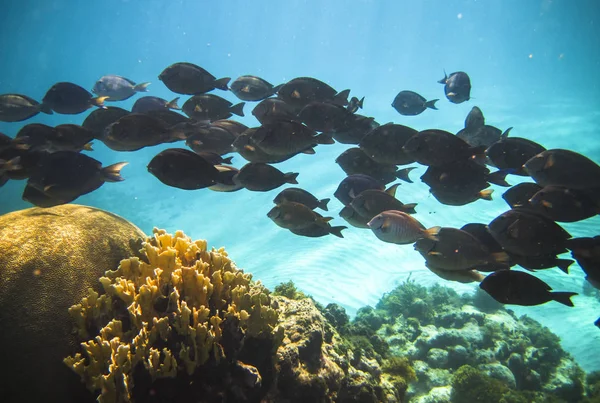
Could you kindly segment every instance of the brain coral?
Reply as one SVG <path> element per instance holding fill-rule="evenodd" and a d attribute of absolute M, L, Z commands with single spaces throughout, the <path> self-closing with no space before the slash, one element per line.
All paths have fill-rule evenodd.
<path fill-rule="evenodd" d="M 154 234 L 144 242 L 142 259 L 134 257 L 121 261 L 117 270 L 107 272 L 100 279 L 104 292 L 101 296 L 90 288 L 88 296 L 69 309 L 79 335 L 85 342 L 81 343 L 83 352 L 65 358 L 64 362 L 82 378 L 88 388 L 99 393 L 99 402 L 115 402 L 141 400 L 140 396 L 151 396 L 161 392 L 157 386 L 166 378 L 188 379 L 185 388 L 202 389 L 199 385 L 208 379 L 197 374 L 222 373 L 229 378 L 241 373 L 241 386 L 236 388 L 229 384 L 232 401 L 244 401 L 246 391 L 260 386 L 261 376 L 258 369 L 239 360 L 244 343 L 250 339 L 269 340 L 269 354 L 273 354 L 283 338 L 283 328 L 277 326 L 278 314 L 271 306 L 268 290 L 234 265 L 223 249 L 207 251 L 206 241 L 192 241 L 180 231 L 173 236 L 162 230 L 154 229 Z M 137 390 L 139 380 L 144 380 L 144 392 Z M 253 340 L 247 344 L 258 345 Z"/>

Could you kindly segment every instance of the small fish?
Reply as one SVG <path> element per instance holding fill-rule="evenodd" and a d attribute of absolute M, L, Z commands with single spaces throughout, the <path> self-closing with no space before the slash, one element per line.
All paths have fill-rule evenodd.
<path fill-rule="evenodd" d="M 300 203 L 292 202 L 284 202 L 275 206 L 268 212 L 267 216 L 280 227 L 292 230 L 300 230 L 311 226 L 316 225 L 326 228 L 329 226 L 328 221 L 332 219 L 331 217 L 323 217 L 314 212 L 312 209 Z"/>
<path fill-rule="evenodd" d="M 521 256 L 514 254 L 510 254 L 511 263 L 517 264 L 528 270 L 533 271 L 557 267 L 567 274 L 568 274 L 568 268 L 575 261 L 568 259 L 560 259 L 555 255 L 531 256 Z"/>
<path fill-rule="evenodd" d="M 445 205 L 461 206 L 480 200 L 484 200 L 491 201 L 493 191 L 492 189 L 478 190 L 469 189 L 461 191 L 446 190 L 434 187 L 430 188 L 430 193 L 441 203 Z"/>
<path fill-rule="evenodd" d="M 152 158 L 147 167 L 148 171 L 163 183 L 169 186 L 187 190 L 194 190 L 208 187 L 217 184 L 220 177 L 220 173 L 214 165 L 199 155 L 187 149 L 173 148 L 164 150 Z"/>
<path fill-rule="evenodd" d="M 600 290 L 600 236 L 592 237 L 577 238 L 571 239 L 566 242 L 566 247 L 571 251 L 571 255 L 578 263 L 586 275 L 586 280 L 594 287 Z"/>
<path fill-rule="evenodd" d="M 302 204 L 308 207 L 313 210 L 319 208 L 325 211 L 328 211 L 327 205 L 330 200 L 329 198 L 324 199 L 320 200 L 313 195 L 309 192 L 300 188 L 291 187 L 293 188 L 287 188 L 282 191 L 277 195 L 273 201 L 275 204 L 279 204 L 283 202 L 294 202 Z"/>
<path fill-rule="evenodd" d="M 490 175 L 490 171 L 486 167 L 479 164 L 472 160 L 465 159 L 439 166 L 429 166 L 425 173 L 421 177 L 421 181 L 433 188 L 451 192 L 459 192 L 463 191 L 467 192 L 475 190 L 479 191 L 489 187 L 489 182 L 502 186 L 508 185 L 505 180 L 506 172 L 503 172 L 503 176 L 500 174 Z"/>
<path fill-rule="evenodd" d="M 82 150 L 93 151 L 91 142 L 95 137 L 94 132 L 81 126 L 73 124 L 63 124 L 55 127 L 51 134 L 45 138 L 45 143 L 42 149 L 43 149 L 49 152 L 54 152 L 63 150 L 80 151 Z"/>
<path fill-rule="evenodd" d="M 243 189 L 243 186 L 234 182 L 233 177 L 240 171 L 236 168 L 231 166 L 221 165 L 215 165 L 215 167 L 220 173 L 219 177 L 216 184 L 208 187 L 208 189 L 219 192 L 234 192 Z"/>
<path fill-rule="evenodd" d="M 569 150 L 559 149 L 553 149 L 544 151 L 527 160 L 524 164 L 526 170 L 536 183 L 542 186 L 560 186 L 572 189 L 583 189 L 596 188 L 600 187 L 600 166 L 593 161 L 583 155 Z"/>
<path fill-rule="evenodd" d="M 345 119 L 344 122 L 337 129 L 328 133 L 338 142 L 344 144 L 353 144 L 358 145 L 365 136 L 371 131 L 380 125 L 376 122 L 373 117 L 367 117 L 362 115 L 354 114 Z"/>
<path fill-rule="evenodd" d="M 444 71 L 445 77 L 437 82 L 444 84 L 444 91 L 447 98 L 450 102 L 457 104 L 467 101 L 470 99 L 471 84 L 469 76 L 465 73 L 460 71 L 452 73 L 448 76 Z"/>
<path fill-rule="evenodd" d="M 411 244 L 422 238 L 427 238 L 436 239 L 436 235 L 442 227 L 434 227 L 427 229 L 418 221 L 409 215 L 401 211 L 390 210 L 381 213 L 374 217 L 367 225 L 380 240 L 391 243 L 400 244 Z"/>
<path fill-rule="evenodd" d="M 349 94 L 350 90 L 345 90 L 339 93 L 329 85 L 317 79 L 309 77 L 299 77 L 291 80 L 279 88 L 277 96 L 298 111 L 312 101 L 331 101 L 339 105 L 344 106 L 348 104 L 347 98 Z"/>
<path fill-rule="evenodd" d="M 19 94 L 2 94 L 0 97 L 0 121 L 7 122 L 18 122 L 26 120 L 36 115 L 40 112 L 47 114 L 53 114 L 52 110 L 48 105 L 42 104 L 27 96 Z"/>
<path fill-rule="evenodd" d="M 408 214 L 416 214 L 415 208 L 417 203 L 404 204 L 395 197 L 396 190 L 399 184 L 395 184 L 385 191 L 370 189 L 362 192 L 352 200 L 351 205 L 354 210 L 364 217 L 370 219 L 385 211 L 392 210 L 401 211 Z"/>
<path fill-rule="evenodd" d="M 385 164 L 379 163 L 370 158 L 361 148 L 355 147 L 346 150 L 334 160 L 347 175 L 361 174 L 370 176 L 385 184 L 389 183 L 397 179 L 401 179 L 405 181 L 410 182 L 409 174 L 413 167 L 403 169 L 399 169 L 395 164 Z"/>
<path fill-rule="evenodd" d="M 120 101 L 128 99 L 138 92 L 147 92 L 147 87 L 151 84 L 148 82 L 138 84 L 127 78 L 116 75 L 106 75 L 97 80 L 92 90 L 93 93 L 99 96 L 103 96 L 108 97 L 107 101 Z"/>
<path fill-rule="evenodd" d="M 271 155 L 288 155 L 303 152 L 313 153 L 315 151 L 311 149 L 319 144 L 333 144 L 334 140 L 328 135 L 324 133 L 316 135 L 316 132 L 298 121 L 290 120 L 278 120 L 278 121 L 267 123 L 256 129 L 251 135 L 253 143 L 265 152 Z"/>
<path fill-rule="evenodd" d="M 536 211 L 557 222 L 577 222 L 594 216 L 600 213 L 600 208 L 597 202 L 588 197 L 585 192 L 558 186 L 545 186 L 529 199 L 530 205 L 534 207 Z"/>
<path fill-rule="evenodd" d="M 116 151 L 135 151 L 142 148 L 187 139 L 186 134 L 181 130 L 169 127 L 164 121 L 155 117 L 145 114 L 130 114 L 121 118 L 106 127 L 102 135 L 99 139 L 107 146 Z"/>
<path fill-rule="evenodd" d="M 244 117 L 243 107 L 245 103 L 239 103 L 235 105 L 223 98 L 212 94 L 199 94 L 188 99 L 184 104 L 182 108 L 183 112 L 190 118 L 198 120 L 208 120 L 213 121 L 223 119 L 228 119 L 233 114 Z"/>
<path fill-rule="evenodd" d="M 123 117 L 130 114 L 130 112 L 122 108 L 110 106 L 108 107 L 95 109 L 86 117 L 82 124 L 83 127 L 94 132 L 96 137 L 100 137 L 106 128 L 108 126 Z"/>
<path fill-rule="evenodd" d="M 259 128 L 250 128 L 236 138 L 232 145 L 235 151 L 236 151 L 245 159 L 250 162 L 257 163 L 275 163 L 282 162 L 289 159 L 299 153 L 295 153 L 284 155 L 272 155 L 262 150 L 253 139 L 252 136 Z"/>
<path fill-rule="evenodd" d="M 464 129 L 458 132 L 456 135 L 472 147 L 477 147 L 482 146 L 489 147 L 502 139 L 507 137 L 512 129 L 512 127 L 509 128 L 504 132 L 494 126 L 484 125 L 476 129 Z"/>
<path fill-rule="evenodd" d="M 313 130 L 321 132 L 332 132 L 344 126 L 346 120 L 350 118 L 351 113 L 347 109 L 342 106 L 329 101 L 312 101 L 302 108 L 297 115 L 300 121 Z"/>
<path fill-rule="evenodd" d="M 456 161 L 483 156 L 486 147 L 472 147 L 455 135 L 443 130 L 431 129 L 422 131 L 408 139 L 402 148 L 405 153 L 419 163 L 428 166 L 439 166 L 451 163 Z"/>
<path fill-rule="evenodd" d="M 529 200 L 539 191 L 544 188 L 534 183 L 527 182 L 523 182 L 511 187 L 501 196 L 511 208 L 529 209 L 536 210 L 530 205 Z"/>
<path fill-rule="evenodd" d="M 200 152 L 195 152 L 198 154 L 213 165 L 230 165 L 232 162 L 233 157 L 230 157 L 224 158 L 219 154 L 212 152 L 202 151 L 198 151 Z"/>
<path fill-rule="evenodd" d="M 183 62 L 175 63 L 164 69 L 158 77 L 165 85 L 170 90 L 176 93 L 189 95 L 202 94 L 211 91 L 216 88 L 226 91 L 230 88 L 226 87 L 231 79 L 229 77 L 217 79 L 211 74 L 199 66 L 191 63 Z"/>
<path fill-rule="evenodd" d="M 522 176 L 530 176 L 522 166 L 531 158 L 545 150 L 545 148 L 539 144 L 527 139 L 516 137 L 503 138 L 499 141 L 489 146 L 486 151 L 486 155 L 493 165 L 500 169 L 510 169 L 512 174 Z"/>
<path fill-rule="evenodd" d="M 273 95 L 280 89 L 282 85 L 274 86 L 265 80 L 259 77 L 248 75 L 239 77 L 231 83 L 230 90 L 240 99 L 244 101 L 260 101 Z"/>
<path fill-rule="evenodd" d="M 263 100 L 254 107 L 252 113 L 261 124 L 265 124 L 271 122 L 281 119 L 290 120 L 296 119 L 296 113 L 294 108 L 281 99 L 277 98 L 268 98 Z"/>
<path fill-rule="evenodd" d="M 412 116 L 419 115 L 428 108 L 436 110 L 438 109 L 434 104 L 440 99 L 436 99 L 428 101 L 418 93 L 411 91 L 405 90 L 398 93 L 391 106 L 400 114 L 406 116 Z"/>
<path fill-rule="evenodd" d="M 368 223 L 370 220 L 364 217 L 358 213 L 349 205 L 341 210 L 339 214 L 344 220 L 354 227 L 367 229 L 369 228 Z"/>
<path fill-rule="evenodd" d="M 465 123 L 465 129 L 472 131 L 484 126 L 485 124 L 485 119 L 481 109 L 476 106 L 474 106 L 469 113 L 466 118 Z"/>
<path fill-rule="evenodd" d="M 490 253 L 497 253 L 504 252 L 502 247 L 493 237 L 490 233 L 486 224 L 476 223 L 469 223 L 460 228 L 461 230 L 470 234 L 474 237 L 489 250 Z M 513 254 L 509 254 L 509 261 L 495 262 L 477 266 L 477 270 L 480 271 L 489 272 L 504 269 L 509 269 L 516 264 L 512 259 Z"/>
<path fill-rule="evenodd" d="M 391 123 L 387 123 L 374 129 L 364 136 L 359 145 L 371 159 L 382 164 L 407 165 L 415 162 L 415 159 L 404 151 L 403 147 L 411 138 L 419 133 L 417 130 L 406 126 Z"/>
<path fill-rule="evenodd" d="M 226 119 L 222 119 L 211 122 L 211 126 L 220 127 L 232 133 L 236 138 L 240 135 L 249 128 L 247 126 L 239 122 L 231 120 Z"/>
<path fill-rule="evenodd" d="M 298 173 L 288 172 L 290 173 L 284 173 L 269 165 L 262 163 L 249 163 L 243 166 L 238 173 L 233 178 L 234 182 L 242 185 L 247 189 L 253 191 L 267 191 L 272 190 L 286 183 L 297 184 L 297 179 Z"/>
<path fill-rule="evenodd" d="M 87 90 L 75 84 L 68 82 L 60 82 L 53 85 L 46 93 L 42 101 L 45 106 L 60 114 L 78 114 L 83 112 L 94 106 L 100 107 L 104 107 L 104 102 L 109 97 L 103 96 L 94 98 Z"/>
<path fill-rule="evenodd" d="M 385 186 L 379 181 L 367 175 L 359 174 L 352 174 L 343 179 L 334 193 L 334 196 L 345 206 L 349 206 L 353 199 L 366 190 L 372 189 L 377 190 L 385 190 Z"/>
<path fill-rule="evenodd" d="M 209 125 L 211 126 L 200 128 L 192 133 L 187 133 L 186 144 L 188 146 L 197 153 L 204 152 L 209 152 L 221 155 L 227 154 L 234 151 L 232 144 L 236 140 L 236 136 L 228 130 L 218 126 Z"/>
<path fill-rule="evenodd" d="M 145 96 L 137 99 L 132 108 L 131 113 L 147 113 L 153 111 L 168 109 L 178 110 L 182 109 L 178 105 L 179 96 L 170 101 L 168 101 L 162 98 L 153 96 Z"/>
<path fill-rule="evenodd" d="M 297 235 L 308 237 L 322 237 L 330 234 L 343 239 L 342 229 L 343 230 L 348 228 L 345 226 L 332 226 L 327 222 L 325 227 L 321 224 L 314 223 L 304 228 L 298 229 L 290 229 L 291 232 Z M 316 213 L 318 217 L 328 221 L 328 219 L 323 218 L 320 214 Z"/>
<path fill-rule="evenodd" d="M 497 301 L 504 304 L 510 304 L 526 306 L 540 305 L 553 300 L 570 307 L 574 306 L 570 298 L 579 294 L 572 292 L 551 292 L 552 288 L 547 284 L 541 280 L 525 272 L 509 270 L 501 270 L 490 274 L 480 283 L 480 288 L 485 291 Z"/>
<path fill-rule="evenodd" d="M 347 106 L 346 105 L 346 110 L 352 114 L 356 113 L 358 110 L 363 108 L 364 101 L 364 97 L 363 96 L 360 100 L 356 97 L 352 97 Z"/>

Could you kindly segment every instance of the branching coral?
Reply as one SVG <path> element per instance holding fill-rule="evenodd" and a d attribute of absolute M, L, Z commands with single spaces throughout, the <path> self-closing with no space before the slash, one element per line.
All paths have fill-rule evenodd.
<path fill-rule="evenodd" d="M 100 391 L 99 402 L 131 401 L 134 384 L 134 370 L 145 369 L 153 380 L 184 375 L 190 376 L 202 366 L 212 365 L 216 367 L 223 362 L 234 363 L 246 337 L 264 338 L 273 340 L 273 353 L 283 338 L 283 328 L 276 328 L 278 314 L 270 305 L 269 291 L 258 282 L 252 282 L 250 275 L 237 268 L 223 249 L 207 251 L 206 241 L 192 241 L 180 231 L 173 236 L 162 230 L 154 229 L 154 235 L 143 243 L 144 261 L 136 257 L 122 260 L 117 270 L 108 272 L 99 279 L 105 292 L 102 296 L 90 289 L 88 297 L 69 309 L 80 337 L 87 340 L 81 344 L 83 352 L 67 358 L 63 361 L 82 378 L 90 390 Z"/>

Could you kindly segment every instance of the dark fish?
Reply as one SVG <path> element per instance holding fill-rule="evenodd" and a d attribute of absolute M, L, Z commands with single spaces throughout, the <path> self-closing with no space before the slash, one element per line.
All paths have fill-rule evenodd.
<path fill-rule="evenodd" d="M 313 130 L 323 132 L 331 132 L 343 127 L 345 122 L 349 118 L 351 114 L 347 109 L 342 106 L 329 101 L 312 101 L 302 108 L 298 114 L 298 119 Z"/>
<path fill-rule="evenodd" d="M 309 227 L 313 225 L 321 226 L 325 228 L 329 227 L 327 222 L 333 218 L 329 217 L 324 217 L 316 213 L 308 207 L 300 203 L 292 202 L 284 202 L 277 205 L 270 210 L 267 215 L 269 218 L 279 226 L 286 229 L 297 230 Z"/>
<path fill-rule="evenodd" d="M 471 110 L 467 116 L 465 120 L 465 129 L 471 130 L 475 130 L 485 125 L 485 119 L 481 109 L 476 106 L 474 106 Z"/>
<path fill-rule="evenodd" d="M 448 76 L 445 72 L 445 77 L 437 82 L 445 85 L 444 88 L 445 95 L 450 102 L 457 104 L 461 103 L 470 99 L 471 84 L 469 76 L 463 72 L 454 72 Z"/>
<path fill-rule="evenodd" d="M 345 206 L 349 206 L 353 199 L 363 192 L 370 189 L 377 190 L 385 190 L 385 186 L 379 181 L 367 175 L 359 174 L 352 174 L 343 179 L 334 193 L 334 196 Z"/>
<path fill-rule="evenodd" d="M 385 191 L 370 189 L 362 192 L 351 201 L 351 207 L 362 216 L 370 219 L 384 211 L 393 210 L 401 211 L 408 214 L 416 214 L 415 208 L 417 203 L 404 204 L 395 197 L 396 190 L 399 184 L 396 184 Z"/>
<path fill-rule="evenodd" d="M 343 230 L 348 228 L 345 226 L 331 226 L 328 221 L 328 219 L 323 218 L 323 216 L 315 212 L 318 217 L 323 219 L 326 221 L 326 225 L 324 226 L 320 223 L 314 223 L 304 228 L 298 229 L 290 229 L 291 232 L 297 235 L 308 237 L 322 237 L 331 234 L 343 239 L 342 229 Z"/>
<path fill-rule="evenodd" d="M 289 120 L 279 120 L 277 121 L 265 124 L 252 133 L 252 140 L 262 150 L 271 155 L 288 155 L 300 152 L 304 152 L 308 149 L 320 144 L 333 144 L 334 140 L 331 137 L 324 133 L 317 135 L 315 131 L 297 121 Z"/>
<path fill-rule="evenodd" d="M 560 186 L 572 189 L 582 189 L 596 188 L 600 187 L 600 166 L 591 160 L 581 154 L 569 150 L 559 149 L 553 149 L 544 151 L 536 155 L 525 162 L 524 166 L 528 174 L 533 178 L 535 182 L 542 186 Z"/>
<path fill-rule="evenodd" d="M 457 133 L 457 136 L 473 147 L 483 146 L 488 147 L 502 139 L 507 137 L 512 127 L 507 129 L 504 133 L 499 129 L 493 126 L 488 125 L 484 125 L 475 129 L 463 129 Z"/>
<path fill-rule="evenodd" d="M 169 90 L 179 94 L 186 94 L 190 95 L 201 94 L 211 91 L 216 88 L 223 90 L 228 90 L 227 84 L 229 83 L 230 77 L 217 79 L 211 74 L 202 68 L 194 64 L 185 62 L 179 62 L 171 65 L 162 71 L 158 78 L 166 85 Z"/>
<path fill-rule="evenodd" d="M 91 142 L 95 137 L 95 133 L 92 131 L 81 126 L 73 124 L 63 124 L 55 127 L 51 136 L 47 137 L 45 151 L 52 152 L 64 150 L 79 151 L 83 150 L 92 151 Z"/>
<path fill-rule="evenodd" d="M 220 176 L 219 170 L 213 164 L 197 154 L 186 149 L 175 148 L 164 150 L 155 156 L 150 162 L 147 167 L 148 171 L 163 183 L 169 186 L 187 190 L 194 190 L 208 187 L 217 184 Z"/>
<path fill-rule="evenodd" d="M 539 191 L 544 188 L 534 183 L 524 182 L 511 187 L 502 196 L 508 205 L 512 208 L 516 208 L 533 209 L 529 202 L 530 199 Z"/>
<path fill-rule="evenodd" d="M 261 124 L 265 124 L 271 122 L 281 119 L 290 120 L 296 119 L 296 113 L 294 108 L 281 99 L 277 98 L 268 98 L 263 100 L 254 107 L 252 113 Z"/>
<path fill-rule="evenodd" d="M 201 151 L 197 152 L 196 153 L 198 154 L 213 165 L 228 165 L 232 163 L 232 157 L 223 158 L 221 155 L 213 152 Z"/>
<path fill-rule="evenodd" d="M 250 162 L 259 163 L 276 163 L 284 161 L 290 158 L 297 154 L 281 155 L 272 155 L 267 153 L 260 148 L 252 138 L 252 136 L 259 128 L 250 128 L 245 132 L 238 136 L 233 143 L 233 148 L 245 159 Z"/>
<path fill-rule="evenodd" d="M 478 269 L 479 266 L 485 266 L 491 264 L 507 264 L 509 261 L 509 256 L 504 252 L 492 252 L 482 243 L 476 238 L 468 232 L 454 228 L 445 227 L 440 229 L 437 235 L 436 240 L 424 238 L 417 240 L 414 247 L 427 261 L 427 267 L 433 267 L 443 270 L 465 270 Z"/>
<path fill-rule="evenodd" d="M 543 216 L 539 215 L 523 210 L 510 210 L 495 218 L 489 225 L 489 230 L 492 235 L 508 253 L 524 256 L 556 255 L 566 251 L 565 246 L 567 239 L 571 238 L 570 234 L 553 221 Z"/>
<path fill-rule="evenodd" d="M 439 277 L 446 280 L 464 283 L 481 282 L 485 277 L 477 270 L 446 270 L 440 269 L 426 262 L 425 264 L 428 269 Z"/>
<path fill-rule="evenodd" d="M 552 288 L 547 284 L 541 280 L 525 272 L 509 270 L 501 270 L 490 274 L 480 283 L 480 288 L 485 291 L 497 301 L 504 304 L 510 304 L 527 306 L 540 305 L 553 300 L 570 307 L 574 306 L 570 298 L 579 294 L 571 292 L 551 292 Z"/>
<path fill-rule="evenodd" d="M 284 202 L 294 202 L 302 204 L 308 207 L 313 210 L 319 208 L 325 211 L 328 211 L 327 205 L 330 200 L 329 198 L 319 200 L 313 195 L 309 192 L 300 188 L 291 187 L 293 188 L 287 188 L 280 192 L 273 200 L 275 204 L 280 204 Z"/>
<path fill-rule="evenodd" d="M 49 196 L 43 192 L 28 184 L 27 184 L 24 189 L 22 196 L 22 199 L 38 207 L 47 208 L 52 207 L 66 203 L 63 200 L 57 199 Z"/>
<path fill-rule="evenodd" d="M 433 129 L 422 131 L 408 139 L 402 148 L 407 155 L 422 165 L 431 166 L 441 166 L 455 161 L 467 159 L 482 155 L 485 150 L 485 147 L 472 147 L 462 140 L 453 134 L 443 130 Z"/>
<path fill-rule="evenodd" d="M 490 233 L 487 225 L 479 223 L 469 223 L 460 228 L 461 230 L 470 234 L 474 237 L 489 250 L 490 253 L 498 253 L 503 252 L 503 248 L 493 237 Z M 509 268 L 515 264 L 511 258 L 509 262 L 495 262 L 477 266 L 477 270 L 487 272 L 505 269 L 511 269 Z M 512 258 L 512 254 L 508 256 Z"/>
<path fill-rule="evenodd" d="M 211 126 L 215 126 L 220 127 L 227 130 L 233 134 L 237 137 L 249 128 L 245 125 L 236 121 L 224 119 L 218 120 L 211 122 Z"/>
<path fill-rule="evenodd" d="M 128 162 L 121 162 L 105 167 L 97 160 L 75 151 L 58 151 L 53 153 L 44 155 L 40 161 L 38 169 L 32 174 L 27 183 L 50 198 L 63 203 L 67 203 L 74 200 L 80 196 L 91 192 L 97 189 L 105 182 L 115 182 L 124 180 L 120 175 L 120 171 Z"/>
<path fill-rule="evenodd" d="M 7 122 L 19 122 L 30 118 L 41 112 L 48 114 L 53 114 L 52 109 L 45 104 L 41 104 L 33 99 L 27 96 L 19 94 L 2 94 L 0 97 L 0 121 Z"/>
<path fill-rule="evenodd" d="M 600 236 L 594 236 L 596 237 L 577 238 L 571 239 L 567 241 L 567 247 L 571 252 L 572 257 L 576 260 L 586 275 L 586 279 L 591 285 L 600 290 Z"/>
<path fill-rule="evenodd" d="M 246 101 L 259 101 L 274 95 L 282 85 L 274 86 L 265 80 L 255 76 L 245 75 L 236 79 L 230 86 L 230 90 L 240 99 Z"/>
<path fill-rule="evenodd" d="M 428 108 L 437 110 L 435 104 L 439 99 L 428 101 L 418 93 L 406 90 L 398 93 L 393 102 L 392 106 L 396 111 L 402 115 L 409 116 L 419 115 Z"/>
<path fill-rule="evenodd" d="M 168 109 L 181 110 L 177 103 L 180 97 L 177 97 L 170 101 L 170 102 L 162 98 L 153 96 L 145 96 L 136 100 L 133 106 L 131 111 L 134 113 L 147 113 L 152 111 Z"/>
<path fill-rule="evenodd" d="M 115 122 L 121 118 L 130 114 L 130 112 L 124 109 L 117 107 L 110 106 L 108 107 L 95 109 L 85 119 L 82 124 L 83 127 L 94 132 L 96 137 L 101 137 L 106 127 Z"/>
<path fill-rule="evenodd" d="M 435 187 L 430 188 L 430 192 L 436 199 L 436 200 L 445 205 L 461 206 L 480 200 L 487 200 L 491 202 L 493 190 L 489 189 L 481 190 L 454 191 L 450 190 L 439 189 Z"/>
<path fill-rule="evenodd" d="M 340 211 L 339 215 L 347 222 L 351 225 L 357 228 L 362 228 L 369 229 L 368 222 L 370 221 L 358 213 L 350 206 L 346 206 Z"/>
<path fill-rule="evenodd" d="M 317 79 L 309 77 L 299 77 L 291 80 L 282 86 L 278 91 L 278 97 L 285 101 L 289 105 L 298 111 L 312 101 L 331 101 L 337 104 L 344 106 L 348 104 L 347 98 L 349 94 L 350 90 L 345 90 L 339 93 L 329 85 Z"/>
<path fill-rule="evenodd" d="M 191 118 L 198 120 L 208 120 L 213 121 L 221 119 L 226 119 L 230 117 L 234 114 L 240 116 L 244 116 L 243 108 L 244 102 L 234 105 L 226 99 L 210 94 L 200 94 L 189 98 L 184 104 L 182 109 L 185 114 Z"/>
<path fill-rule="evenodd" d="M 364 150 L 369 157 L 379 163 L 385 164 L 404 165 L 413 163 L 416 159 L 404 152 L 403 147 L 407 142 L 411 138 L 419 133 L 418 131 L 409 127 L 397 124 L 387 123 L 374 129 L 365 136 L 360 142 L 360 148 Z"/>
<path fill-rule="evenodd" d="M 28 147 L 23 147 L 19 143 L 17 145 L 3 149 L 0 153 L 0 160 L 9 161 L 14 161 L 16 157 L 20 159 L 18 165 L 13 165 L 11 169 L 5 171 L 2 177 L 6 179 L 20 180 L 28 178 L 38 170 L 40 162 L 45 155 L 49 154 L 45 151 L 39 150 L 29 150 Z"/>
<path fill-rule="evenodd" d="M 215 153 L 219 155 L 223 155 L 233 152 L 233 148 L 232 144 L 236 140 L 236 136 L 229 131 L 221 127 L 211 125 L 210 127 L 202 128 L 196 131 L 192 134 L 189 133 L 185 143 L 193 150 L 198 153 L 202 152 L 202 151 Z"/>
<path fill-rule="evenodd" d="M 177 128 L 187 131 L 189 130 L 194 131 L 198 127 L 204 127 L 208 125 L 209 121 L 199 121 L 199 122 L 192 120 L 185 116 L 179 113 L 169 109 L 165 109 L 159 110 L 155 110 L 143 113 L 145 114 L 161 120 L 167 124 L 165 125 L 173 127 L 177 125 Z"/>
<path fill-rule="evenodd" d="M 138 92 L 147 92 L 147 88 L 150 83 L 148 82 L 137 84 L 133 81 L 124 77 L 116 75 L 106 75 L 97 80 L 92 90 L 93 93 L 99 96 L 105 96 L 109 98 L 105 101 L 120 101 L 128 99 Z"/>
<path fill-rule="evenodd" d="M 364 102 L 364 98 L 363 96 L 360 100 L 356 97 L 352 97 L 347 106 L 346 107 L 347 111 L 353 114 L 359 110 L 357 109 L 362 109 L 363 107 Z"/>
<path fill-rule="evenodd" d="M 499 185 L 505 185 L 506 183 L 503 179 L 498 177 L 499 175 L 490 178 L 489 171 L 486 167 L 478 164 L 472 160 L 461 160 L 440 166 L 430 166 L 421 177 L 421 181 L 433 188 L 440 190 L 451 192 L 472 191 L 474 190 L 479 191 L 489 187 L 490 180 Z"/>
<path fill-rule="evenodd" d="M 600 207 L 595 201 L 591 199 L 582 191 L 556 186 L 546 186 L 529 199 L 530 205 L 534 207 L 536 211 L 553 220 L 559 222 L 577 222 L 594 216 L 600 213 Z"/>
<path fill-rule="evenodd" d="M 15 148 L 25 150 L 27 150 L 31 147 L 27 143 L 28 138 L 19 138 L 18 134 L 14 139 L 0 132 L 0 152 L 1 152 L 7 149 Z M 50 126 L 45 126 L 48 127 Z"/>
<path fill-rule="evenodd" d="M 515 137 L 504 138 L 490 146 L 486 151 L 486 155 L 493 165 L 500 169 L 510 169 L 512 174 L 522 176 L 530 176 L 523 167 L 526 162 L 534 156 L 544 151 L 544 147 L 534 142 L 527 139 Z"/>
<path fill-rule="evenodd" d="M 60 82 L 53 85 L 46 93 L 42 101 L 45 106 L 50 108 L 55 112 L 62 114 L 79 114 L 94 106 L 100 107 L 104 107 L 104 101 L 109 97 L 103 96 L 94 98 L 87 90 L 75 84 L 68 82 Z"/>
<path fill-rule="evenodd" d="M 510 254 L 510 259 L 513 264 L 517 264 L 528 270 L 533 271 L 557 267 L 567 274 L 568 274 L 568 268 L 575 261 L 568 259 L 560 259 L 555 255 L 531 256 L 521 256 L 514 254 Z"/>
<path fill-rule="evenodd" d="M 176 130 L 169 128 L 165 122 L 152 116 L 145 114 L 129 114 L 119 119 L 115 122 L 106 127 L 100 140 L 110 148 L 116 151 L 135 151 L 145 147 L 182 140 L 186 139 L 186 135 L 180 130 Z"/>
<path fill-rule="evenodd" d="M 435 239 L 441 227 L 434 227 L 427 229 L 417 220 L 404 212 L 391 210 L 380 213 L 368 222 L 368 226 L 379 239 L 385 242 L 399 244 L 411 244 L 422 238 L 430 238 Z"/>
<path fill-rule="evenodd" d="M 214 165 L 220 173 L 217 184 L 208 187 L 208 189 L 215 191 L 222 192 L 234 192 L 243 189 L 243 186 L 234 182 L 233 177 L 240 171 L 236 168 L 231 166 L 221 165 Z"/>
<path fill-rule="evenodd" d="M 380 164 L 372 159 L 360 148 L 354 147 L 346 150 L 337 157 L 335 161 L 347 175 L 362 174 L 370 176 L 385 184 L 389 183 L 397 179 L 401 179 L 411 183 L 411 181 L 408 175 L 412 167 L 399 170 L 395 164 Z"/>
<path fill-rule="evenodd" d="M 296 179 L 299 173 L 284 173 L 269 165 L 262 163 L 248 163 L 241 168 L 239 172 L 235 175 L 233 179 L 235 183 L 243 185 L 247 189 L 253 191 L 267 191 L 272 190 L 286 183 L 296 184 L 298 183 Z"/>
<path fill-rule="evenodd" d="M 15 138 L 20 140 L 21 144 L 26 145 L 26 147 L 22 149 L 26 150 L 47 151 L 47 147 L 49 146 L 49 139 L 55 135 L 55 129 L 52 127 L 44 124 L 36 123 L 32 123 L 23 126 L 16 135 Z"/>
<path fill-rule="evenodd" d="M 4 176 L 4 174 L 8 171 L 13 171 L 22 169 L 21 165 L 20 167 L 20 162 L 21 158 L 17 156 L 17 157 L 14 158 L 10 160 L 6 160 L 0 159 L 0 176 Z"/>
<path fill-rule="evenodd" d="M 359 144 L 362 139 L 371 131 L 380 126 L 372 117 L 368 117 L 356 114 L 353 114 L 344 120 L 343 124 L 335 130 L 328 133 L 338 142 L 344 144 Z"/>

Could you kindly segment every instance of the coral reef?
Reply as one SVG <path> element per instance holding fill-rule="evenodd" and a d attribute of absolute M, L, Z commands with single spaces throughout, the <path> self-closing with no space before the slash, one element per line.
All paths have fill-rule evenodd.
<path fill-rule="evenodd" d="M 283 296 L 289 299 L 293 299 L 297 300 L 309 297 L 306 294 L 298 290 L 296 286 L 292 280 L 291 281 L 281 283 L 274 288 L 272 295 L 277 296 Z"/>
<path fill-rule="evenodd" d="M 283 327 L 277 327 L 278 313 L 272 307 L 268 290 L 235 266 L 223 249 L 208 251 L 206 241 L 193 241 L 178 230 L 174 236 L 154 228 L 154 235 L 143 243 L 143 256 L 122 260 L 117 270 L 107 272 L 100 279 L 104 292 L 101 296 L 93 290 L 78 304 L 69 309 L 80 337 L 86 341 L 81 344 L 83 352 L 65 358 L 64 362 L 82 378 L 89 389 L 99 393 L 99 402 L 161 401 L 167 397 L 181 402 L 194 401 L 201 395 L 205 402 L 221 401 L 225 398 L 238 402 L 257 401 L 270 385 L 271 359 L 283 336 Z"/>

